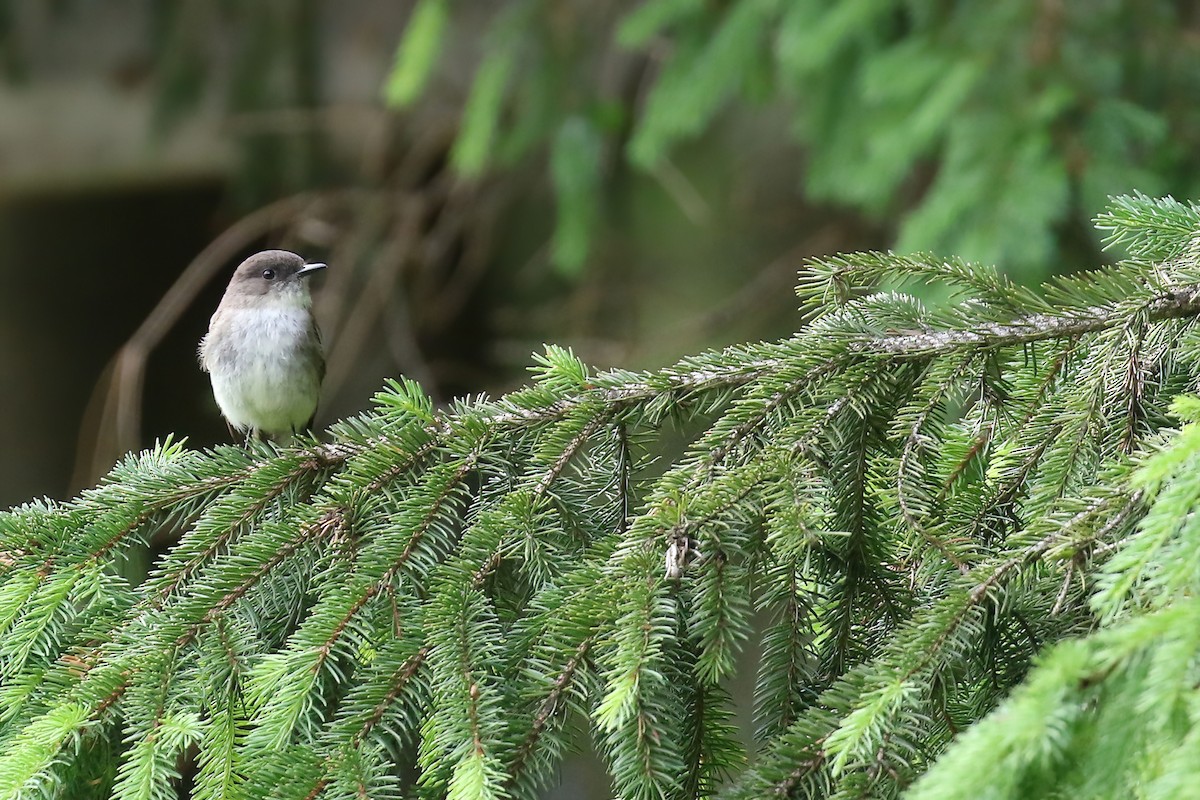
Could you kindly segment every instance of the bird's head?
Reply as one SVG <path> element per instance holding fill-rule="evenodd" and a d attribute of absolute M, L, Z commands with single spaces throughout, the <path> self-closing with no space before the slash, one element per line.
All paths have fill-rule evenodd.
<path fill-rule="evenodd" d="M 302 257 L 292 252 L 281 250 L 268 250 L 254 254 L 240 264 L 233 275 L 226 293 L 227 300 L 235 299 L 258 305 L 296 305 L 307 306 L 311 303 L 306 278 L 327 267 L 322 263 L 306 264 Z"/>

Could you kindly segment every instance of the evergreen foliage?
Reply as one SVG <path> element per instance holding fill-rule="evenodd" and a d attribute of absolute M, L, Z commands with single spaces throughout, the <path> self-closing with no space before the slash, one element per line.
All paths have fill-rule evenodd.
<path fill-rule="evenodd" d="M 456 162 L 469 175 L 546 150 L 557 167 L 576 141 L 562 129 L 585 127 L 611 162 L 654 174 L 687 143 L 757 105 L 772 119 L 789 119 L 797 151 L 795 180 L 809 198 L 899 220 L 897 250 L 936 249 L 1024 271 L 1038 270 L 1062 248 L 1062 227 L 1085 224 L 1112 193 L 1140 190 L 1195 192 L 1200 166 L 1193 149 L 1172 144 L 1193 140 L 1194 119 L 1187 100 L 1194 85 L 1194 47 L 1181 33 L 1194 27 L 1189 10 L 1167 0 L 1108 0 L 1099 3 L 989 2 L 970 0 L 947 6 L 907 0 L 728 0 L 643 0 L 613 3 L 518 1 L 499 5 L 463 111 Z M 384 97 L 400 107 L 414 103 L 428 84 L 439 52 L 462 52 L 445 0 L 421 0 L 410 19 Z M 592 163 L 579 161 L 579 178 L 565 184 L 556 168 L 560 223 L 555 251 L 559 266 L 574 269 L 578 252 L 586 252 L 595 228 L 578 225 L 594 200 L 574 188 L 592 178 Z M 742 141 L 736 139 L 708 156 L 736 160 Z M 605 175 L 619 181 L 622 172 L 610 168 Z"/>
<path fill-rule="evenodd" d="M 1200 207 L 1139 196 L 1119 199 L 1098 223 L 1130 256 L 1115 267 L 1055 281 L 1038 293 L 1011 285 L 990 269 L 956 260 L 871 252 L 817 261 L 804 274 L 800 294 L 813 319 L 791 338 L 703 353 L 656 372 L 591 372 L 568 351 L 548 346 L 527 389 L 436 409 L 411 380 L 390 383 L 373 412 L 334 425 L 329 442 L 195 451 L 171 441 L 122 461 L 102 483 L 69 503 L 33 502 L 0 515 L 0 798 L 174 798 L 186 778 L 192 798 L 538 797 L 577 738 L 590 735 L 620 798 L 905 797 L 921 798 L 1186 797 L 1195 787 L 1200 610 L 1200 401 L 1194 394 L 1200 374 Z M 121 561 L 153 536 L 181 536 L 138 586 L 120 576 Z M 878 284 L 896 279 L 941 282 L 962 293 L 959 304 L 933 309 Z M 742 670 L 757 669 L 753 735 L 738 729 L 729 681 Z"/>

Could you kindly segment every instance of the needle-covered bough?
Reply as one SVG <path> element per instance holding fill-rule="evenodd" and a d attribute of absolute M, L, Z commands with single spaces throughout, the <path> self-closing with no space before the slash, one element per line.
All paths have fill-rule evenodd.
<path fill-rule="evenodd" d="M 413 382 L 390 383 L 372 412 L 334 425 L 326 440 L 193 451 L 173 441 L 122 461 L 100 485 L 68 503 L 35 502 L 0 515 L 0 798 L 534 797 L 559 779 L 567 751 L 591 739 L 620 798 L 898 797 L 949 798 L 1182 797 L 1200 778 L 1200 399 L 1200 208 L 1142 197 L 1117 199 L 1098 224 L 1129 256 L 1116 265 L 1026 290 L 985 267 L 931 257 L 868 253 L 817 261 L 803 268 L 800 292 L 810 320 L 791 338 L 703 353 L 659 371 L 590 373 L 569 351 L 548 347 L 528 389 L 436 410 Z M 958 300 L 931 308 L 901 290 L 917 281 L 951 286 Z M 158 536 L 179 539 L 144 576 L 127 559 Z M 734 705 L 753 693 L 753 716 Z"/>

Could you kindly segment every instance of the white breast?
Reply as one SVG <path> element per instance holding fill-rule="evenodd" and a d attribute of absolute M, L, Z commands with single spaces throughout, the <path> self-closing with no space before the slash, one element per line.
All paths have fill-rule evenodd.
<path fill-rule="evenodd" d="M 253 428 L 271 433 L 289 432 L 305 425 L 314 413 L 318 398 L 320 376 L 307 351 L 311 318 L 308 308 L 278 304 L 264 308 L 234 308 L 224 310 L 219 337 L 209 336 L 204 347 L 204 362 L 211 374 L 214 395 L 225 417 L 238 429 Z"/>

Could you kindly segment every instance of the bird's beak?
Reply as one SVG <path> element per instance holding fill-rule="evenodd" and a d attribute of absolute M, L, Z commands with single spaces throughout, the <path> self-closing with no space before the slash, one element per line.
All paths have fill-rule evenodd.
<path fill-rule="evenodd" d="M 296 274 L 296 277 L 303 278 L 308 276 L 317 271 L 326 269 L 327 265 L 323 263 L 314 263 L 312 264 L 307 264 L 300 269 Z"/>

